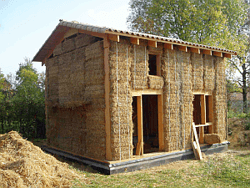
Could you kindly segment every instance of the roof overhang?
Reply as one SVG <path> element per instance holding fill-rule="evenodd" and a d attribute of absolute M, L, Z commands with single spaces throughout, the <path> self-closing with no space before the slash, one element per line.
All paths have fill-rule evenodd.
<path fill-rule="evenodd" d="M 81 23 L 75 21 L 71 22 L 60 20 L 59 23 L 40 49 L 35 56 L 32 61 L 42 62 L 42 66 L 44 64 L 46 59 L 51 56 L 56 46 L 69 36 L 78 33 L 83 33 L 102 38 L 106 37 L 110 40 L 120 42 L 120 36 L 125 36 L 130 38 L 130 42 L 133 44 L 139 45 L 141 39 L 148 40 L 148 46 L 157 47 L 158 43 L 164 43 L 164 48 L 171 49 L 178 48 L 179 50 L 188 52 L 188 51 L 200 54 L 201 53 L 221 57 L 225 57 L 230 58 L 234 55 L 238 55 L 235 51 L 214 47 L 209 46 L 200 44 L 192 43 L 176 39 L 164 37 L 148 34 L 135 32 L 131 32 L 119 30 L 103 27 L 94 26 Z"/>

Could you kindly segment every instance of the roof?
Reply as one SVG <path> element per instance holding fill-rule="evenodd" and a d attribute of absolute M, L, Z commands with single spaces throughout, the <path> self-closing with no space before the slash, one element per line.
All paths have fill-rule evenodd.
<path fill-rule="evenodd" d="M 235 51 L 219 48 L 200 44 L 188 42 L 177 39 L 164 37 L 155 35 L 136 32 L 125 31 L 104 27 L 95 26 L 91 25 L 82 23 L 75 21 L 70 22 L 65 20 L 60 20 L 59 24 L 56 27 L 32 60 L 33 61 L 43 62 L 47 57 L 51 55 L 56 46 L 64 39 L 64 35 L 71 29 L 76 29 L 80 31 L 87 32 L 105 34 L 110 34 L 122 36 L 127 36 L 127 37 L 143 39 L 170 44 L 172 44 L 194 48 L 206 50 L 210 50 L 216 52 L 221 52 L 227 55 L 226 57 L 231 57 L 231 55 L 238 55 Z"/>

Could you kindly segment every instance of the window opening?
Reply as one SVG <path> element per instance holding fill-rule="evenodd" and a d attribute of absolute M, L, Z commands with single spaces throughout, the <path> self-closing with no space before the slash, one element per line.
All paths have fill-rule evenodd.
<path fill-rule="evenodd" d="M 149 62 L 148 60 L 149 68 L 149 75 L 157 75 L 157 55 L 155 55 L 149 54 Z"/>

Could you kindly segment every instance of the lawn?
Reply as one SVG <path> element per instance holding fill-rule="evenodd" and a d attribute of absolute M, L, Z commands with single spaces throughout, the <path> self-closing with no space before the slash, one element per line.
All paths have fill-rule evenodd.
<path fill-rule="evenodd" d="M 203 161 L 191 160 L 179 161 L 162 166 L 139 171 L 113 175 L 104 175 L 94 171 L 89 167 L 75 163 L 71 163 L 71 167 L 78 171 L 78 173 L 83 173 L 86 175 L 87 183 L 82 183 L 76 180 L 74 182 L 74 187 L 176 187 L 174 188 L 181 187 L 250 187 L 250 150 L 241 151 L 229 150 L 229 151 L 206 156 Z"/>

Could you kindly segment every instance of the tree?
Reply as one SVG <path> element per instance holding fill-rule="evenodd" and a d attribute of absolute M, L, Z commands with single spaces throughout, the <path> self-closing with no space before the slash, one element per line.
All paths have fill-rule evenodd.
<path fill-rule="evenodd" d="M 172 37 L 192 42 L 238 50 L 243 44 L 241 41 L 246 39 L 243 34 L 239 33 L 238 30 L 243 24 L 247 15 L 246 7 L 242 0 L 164 0 L 132 0 L 130 3 L 130 14 L 127 20 L 130 29 L 134 31 L 159 35 L 161 36 Z"/>
<path fill-rule="evenodd" d="M 172 37 L 187 41 L 234 50 L 239 54 L 228 63 L 242 75 L 242 79 L 240 81 L 242 88 L 244 106 L 243 111 L 246 112 L 247 76 L 250 69 L 250 65 L 246 64 L 249 50 L 249 42 L 245 30 L 245 26 L 250 24 L 250 20 L 246 22 L 247 19 L 248 5 L 244 0 L 167 0 L 130 0 L 130 14 L 127 20 L 130 29 L 134 31 L 159 35 L 161 36 Z M 231 81 L 227 83 L 233 83 Z"/>
<path fill-rule="evenodd" d="M 16 118 L 20 124 L 20 131 L 24 136 L 29 137 L 45 137 L 45 112 L 44 101 L 45 103 L 44 94 L 44 74 L 37 74 L 37 71 L 33 67 L 32 62 L 26 58 L 24 63 L 19 65 L 19 69 L 16 73 L 16 80 L 18 81 L 16 85 L 16 95 L 12 98 L 16 108 Z"/>

